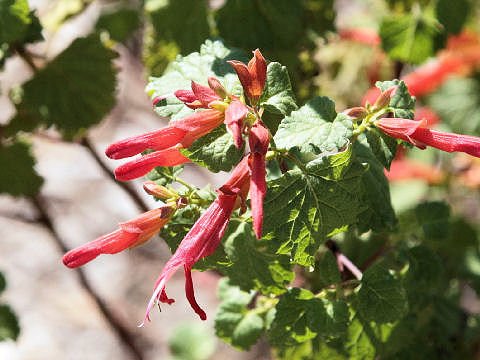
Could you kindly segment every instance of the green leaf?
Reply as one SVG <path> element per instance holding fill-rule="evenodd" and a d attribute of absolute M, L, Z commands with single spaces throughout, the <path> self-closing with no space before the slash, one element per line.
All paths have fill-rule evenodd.
<path fill-rule="evenodd" d="M 395 157 L 397 150 L 398 144 L 397 140 L 387 135 L 375 128 L 366 132 L 366 136 L 370 149 L 377 159 L 385 168 L 385 169 L 390 170 L 390 165 L 392 161 Z"/>
<path fill-rule="evenodd" d="M 2 0 L 0 3 L 0 43 L 7 43 L 11 44 L 20 41 L 26 33 L 28 26 L 31 22 L 29 7 L 27 0 Z"/>
<path fill-rule="evenodd" d="M 241 150 L 237 149 L 233 141 L 233 137 L 226 129 L 225 125 L 221 125 L 206 135 L 195 141 L 189 148 L 180 150 L 184 155 L 197 164 L 207 168 L 212 172 L 229 171 L 240 161 L 244 153 L 244 146 Z"/>
<path fill-rule="evenodd" d="M 480 130 L 480 83 L 478 79 L 472 78 L 455 78 L 448 81 L 434 93 L 427 98 L 427 104 L 449 125 L 450 125 L 455 132 L 477 135 Z"/>
<path fill-rule="evenodd" d="M 385 231 L 391 231 L 395 226 L 397 222 L 395 214 L 392 205 L 390 195 L 389 183 L 384 173 L 384 168 L 377 160 L 370 149 L 366 146 L 366 141 L 364 136 L 360 136 L 354 144 L 354 148 L 358 161 L 369 165 L 368 169 L 362 177 L 362 181 L 364 197 L 363 201 L 368 207 L 365 211 L 359 218 L 358 228 L 360 232 L 365 232 L 371 229 L 378 232 Z"/>
<path fill-rule="evenodd" d="M 279 178 L 268 182 L 268 191 L 264 201 L 264 230 L 265 238 L 270 240 L 270 244 L 279 254 L 290 254 L 294 261 L 302 265 L 311 265 L 314 261 L 313 257 L 321 242 L 325 240 L 325 236 L 334 234 L 345 230 L 349 224 L 356 223 L 358 214 L 363 211 L 361 178 L 366 169 L 356 162 L 352 163 L 352 150 L 350 146 L 345 152 L 334 155 L 317 159 L 308 163 L 304 173 L 300 169 L 288 171 Z"/>
<path fill-rule="evenodd" d="M 94 29 L 108 31 L 112 40 L 123 43 L 127 40 L 130 34 L 140 26 L 140 15 L 138 10 L 127 8 L 119 8 L 114 11 L 102 14 L 97 21 Z"/>
<path fill-rule="evenodd" d="M 104 47 L 97 34 L 93 34 L 88 37 L 76 39 L 71 45 L 45 67 L 37 72 L 33 79 L 23 84 L 23 95 L 21 103 L 17 107 L 17 114 L 6 127 L 7 134 L 12 135 L 21 130 L 30 131 L 41 125 L 50 126 L 55 125 L 66 139 L 71 139 L 102 120 L 115 103 L 115 71 L 112 61 L 116 56 L 115 52 Z"/>
<path fill-rule="evenodd" d="M 407 289 L 411 295 L 413 301 L 419 294 L 437 286 L 442 279 L 443 275 L 443 268 L 439 256 L 428 247 L 424 245 L 419 245 L 408 250 L 407 254 L 409 261 L 409 267 L 406 278 Z"/>
<path fill-rule="evenodd" d="M 470 13 L 471 9 L 471 0 L 459 0 L 455 1 L 445 0 L 438 0 L 436 4 L 436 15 L 439 22 L 443 25 L 445 29 L 448 34 L 458 34 L 462 29 Z"/>
<path fill-rule="evenodd" d="M 30 145 L 23 142 L 16 142 L 11 145 L 0 147 L 0 193 L 7 193 L 14 196 L 18 196 L 22 195 L 27 196 L 33 196 L 38 192 L 44 180 L 38 175 L 34 169 L 35 161 L 34 157 L 30 154 Z"/>
<path fill-rule="evenodd" d="M 0 273 L 0 294 L 5 290 L 6 286 L 6 282 L 5 278 L 1 272 Z"/>
<path fill-rule="evenodd" d="M 207 16 L 207 1 L 203 0 L 175 0 L 153 1 L 149 0 L 146 4 L 146 9 L 150 17 L 155 33 L 154 40 L 172 42 L 176 44 L 182 54 L 187 54 L 197 50 L 204 40 L 210 36 L 210 29 Z"/>
<path fill-rule="evenodd" d="M 173 333 L 168 342 L 169 348 L 175 360 L 207 360 L 214 354 L 216 345 L 214 337 L 210 333 L 209 328 L 202 323 L 194 322 L 189 323 L 184 323 L 175 328 Z"/>
<path fill-rule="evenodd" d="M 147 179 L 155 182 L 160 185 L 165 186 L 171 185 L 172 183 L 176 182 L 177 177 L 183 172 L 184 166 L 183 164 L 171 167 L 157 167 L 146 175 Z"/>
<path fill-rule="evenodd" d="M 263 331 L 264 325 L 263 319 L 253 310 L 248 310 L 247 305 L 252 301 L 253 295 L 242 291 L 237 287 L 230 285 L 226 279 L 222 279 L 219 284 L 219 296 L 223 301 L 217 313 L 215 320 L 215 330 L 218 337 L 228 343 L 240 349 L 247 349 L 257 341 Z"/>
<path fill-rule="evenodd" d="M 345 349 L 348 355 L 347 359 L 352 360 L 361 360 L 374 359 L 376 354 L 375 342 L 372 338 L 371 333 L 369 333 L 358 318 L 356 315 L 353 319 L 351 324 L 348 329 L 348 339 L 345 344 Z"/>
<path fill-rule="evenodd" d="M 393 108 L 395 117 L 409 119 L 414 119 L 415 98 L 411 96 L 406 85 L 404 81 L 395 79 L 391 81 L 381 81 L 376 82 L 376 87 L 380 89 L 382 92 L 395 85 L 397 85 L 397 90 L 394 96 L 391 98 L 389 106 Z"/>
<path fill-rule="evenodd" d="M 153 99 L 157 97 L 172 94 L 178 89 L 191 89 L 191 80 L 206 86 L 207 86 L 207 79 L 211 76 L 217 77 L 223 84 L 228 92 L 237 95 L 242 95 L 242 88 L 239 80 L 231 65 L 225 61 L 232 60 L 248 61 L 243 51 L 236 49 L 229 49 L 219 40 L 207 40 L 200 48 L 200 52 L 196 52 L 184 57 L 178 56 L 176 60 L 169 65 L 164 75 L 160 77 L 151 77 L 146 88 L 148 95 Z M 160 116 L 169 117 L 173 120 L 182 118 L 193 112 L 174 96 L 170 96 L 157 104 L 155 110 Z"/>
<path fill-rule="evenodd" d="M 286 291 L 286 285 L 292 282 L 295 276 L 290 269 L 289 257 L 283 255 L 277 256 L 268 253 L 264 250 L 262 251 L 256 248 L 263 246 L 260 244 L 257 245 L 257 241 L 252 233 L 251 225 L 242 222 L 235 231 L 225 241 L 225 251 L 232 263 L 229 267 L 222 271 L 228 276 L 231 284 L 238 286 L 244 291 L 259 290 L 266 295 L 274 294 L 278 295 Z"/>
<path fill-rule="evenodd" d="M 349 311 L 346 303 L 339 301 L 329 301 L 325 299 L 315 298 L 313 294 L 307 290 L 299 288 L 292 288 L 282 296 L 276 307 L 275 316 L 267 334 L 270 343 L 275 346 L 282 347 L 289 346 L 304 342 L 317 336 L 317 334 L 324 337 L 336 336 L 345 332 L 349 321 Z"/>
<path fill-rule="evenodd" d="M 336 151 L 341 149 L 348 143 L 349 139 L 352 135 L 353 125 L 350 117 L 341 113 L 337 114 L 335 110 L 335 105 L 333 101 L 326 97 L 315 97 L 298 110 L 293 112 L 282 121 L 274 138 L 275 143 L 278 148 L 289 150 L 295 148 L 304 153 L 313 153 L 318 154 L 323 152 Z"/>
<path fill-rule="evenodd" d="M 382 40 L 382 47 L 392 59 L 412 63 L 421 63 L 429 57 L 434 55 L 434 37 L 439 31 L 438 24 L 435 19 L 414 11 L 413 13 L 395 16 L 385 17 L 380 26 L 379 34 Z"/>
<path fill-rule="evenodd" d="M 417 206 L 415 210 L 415 214 L 419 223 L 422 227 L 426 238 L 434 240 L 439 239 L 444 239 L 448 237 L 450 228 L 449 224 L 450 210 L 449 205 L 444 202 L 438 201 L 434 201 L 430 202 L 426 202 Z"/>
<path fill-rule="evenodd" d="M 335 0 L 306 0 L 303 1 L 305 9 L 306 24 L 312 27 L 313 30 L 317 32 L 317 34 L 322 35 L 327 31 L 334 30 L 335 28 L 334 23 L 336 15 L 335 10 Z"/>
<path fill-rule="evenodd" d="M 341 275 L 338 268 L 338 264 L 334 256 L 331 251 L 327 251 L 324 255 L 319 264 L 319 276 L 322 283 L 326 286 L 339 283 L 341 279 Z"/>
<path fill-rule="evenodd" d="M 299 41 L 302 37 L 304 29 L 304 25 L 302 17 L 303 13 L 302 0 L 264 0 L 260 1 L 252 0 L 227 0 L 223 7 L 218 10 L 216 14 L 216 20 L 218 29 L 221 37 L 225 38 L 228 42 L 247 49 L 275 50 L 281 48 L 289 49 L 298 47 Z M 242 31 L 239 31 L 239 26 L 241 26 Z"/>
<path fill-rule="evenodd" d="M 388 270 L 379 265 L 374 265 L 367 270 L 363 275 L 362 284 L 357 296 L 358 306 L 358 312 L 368 321 L 374 321 L 378 323 L 383 323 L 395 321 L 403 317 L 408 310 L 408 305 L 406 293 L 400 280 L 394 278 Z"/>
<path fill-rule="evenodd" d="M 0 341 L 8 339 L 16 340 L 20 332 L 20 329 L 17 318 L 9 306 L 0 304 Z"/>
<path fill-rule="evenodd" d="M 297 109 L 295 98 L 291 85 L 288 71 L 286 67 L 277 62 L 268 63 L 266 81 L 264 90 L 260 99 L 260 106 L 264 107 L 266 111 L 276 114 L 289 115 L 292 111 Z"/>

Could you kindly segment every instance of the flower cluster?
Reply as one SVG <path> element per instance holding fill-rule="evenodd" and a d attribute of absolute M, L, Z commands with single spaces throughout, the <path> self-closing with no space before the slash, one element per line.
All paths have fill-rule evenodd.
<path fill-rule="evenodd" d="M 190 90 L 178 90 L 173 94 L 187 106 L 196 112 L 163 128 L 115 142 L 106 149 L 106 155 L 113 159 L 121 159 L 137 155 L 148 150 L 154 150 L 116 168 L 115 175 L 118 180 L 126 181 L 143 176 L 158 166 L 174 166 L 191 161 L 181 153 L 181 149 L 190 147 L 193 142 L 224 123 L 232 135 L 235 146 L 240 150 L 244 144 L 244 135 L 247 135 L 250 152 L 237 164 L 227 182 L 217 190 L 218 196 L 203 213 L 186 235 L 171 258 L 164 267 L 157 281 L 142 324 L 146 321 L 153 306 L 157 301 L 171 304 L 174 300 L 167 297 L 165 289 L 167 281 L 179 268 L 183 266 L 186 281 L 185 288 L 187 298 L 192 307 L 202 320 L 206 320 L 206 315 L 195 300 L 191 271 L 195 263 L 213 253 L 218 246 L 228 225 L 232 212 L 239 208 L 241 213 L 246 211 L 246 198 L 250 195 L 254 231 L 258 239 L 262 236 L 263 218 L 263 200 L 267 190 L 265 160 L 270 141 L 270 133 L 261 120 L 257 106 L 265 85 L 266 77 L 266 62 L 258 48 L 248 65 L 235 60 L 230 62 L 237 74 L 250 105 L 246 105 L 244 97 L 239 98 L 227 92 L 219 80 L 213 77 L 208 78 L 208 87 L 192 81 Z M 182 197 L 173 189 L 168 189 L 153 182 L 145 182 L 144 187 L 146 192 L 163 200 L 167 203 L 158 209 L 152 210 L 128 222 L 119 225 L 120 229 L 70 251 L 64 256 L 63 261 L 66 266 L 74 268 L 89 262 L 101 254 L 111 254 L 140 245 L 155 235 L 173 216 L 178 209 L 188 204 L 189 199 Z M 160 97 L 154 100 L 154 104 L 164 98 Z"/>

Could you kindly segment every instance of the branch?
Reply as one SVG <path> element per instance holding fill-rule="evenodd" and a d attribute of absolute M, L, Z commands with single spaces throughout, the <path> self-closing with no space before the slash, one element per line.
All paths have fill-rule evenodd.
<path fill-rule="evenodd" d="M 140 360 L 144 359 L 142 352 L 133 340 L 135 337 L 109 309 L 105 303 L 94 291 L 90 285 L 84 273 L 83 269 L 77 268 L 75 270 L 79 278 L 81 285 L 92 298 L 100 311 L 120 340 L 130 351 L 133 359 Z M 60 250 L 64 253 L 68 251 L 66 246 L 56 231 L 46 209 L 43 198 L 39 195 L 38 195 L 31 198 L 32 202 L 40 214 L 39 220 L 50 232 Z"/>
<path fill-rule="evenodd" d="M 125 182 L 117 181 L 112 171 L 109 169 L 98 155 L 93 146 L 89 138 L 86 136 L 81 139 L 80 144 L 85 147 L 95 160 L 107 176 L 112 180 L 126 192 L 132 199 L 139 209 L 145 212 L 149 210 L 149 208 L 143 200 L 138 194 L 129 184 Z"/>

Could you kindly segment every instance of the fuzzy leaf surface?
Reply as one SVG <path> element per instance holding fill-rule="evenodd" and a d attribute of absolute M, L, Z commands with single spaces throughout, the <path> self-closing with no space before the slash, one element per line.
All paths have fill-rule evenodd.
<path fill-rule="evenodd" d="M 232 263 L 231 266 L 226 267 L 223 271 L 229 278 L 230 283 L 239 287 L 244 291 L 259 290 L 266 295 L 273 294 L 278 295 L 286 291 L 286 285 L 293 281 L 295 275 L 290 269 L 290 265 L 288 256 L 282 255 L 275 255 L 256 249 L 262 245 L 256 243 L 259 241 L 254 237 L 250 225 L 246 223 L 241 223 L 236 230 L 226 240 L 224 245 L 226 253 Z"/>
<path fill-rule="evenodd" d="M 111 61 L 116 57 L 116 53 L 104 47 L 100 40 L 98 35 L 94 34 L 87 37 L 74 40 L 72 44 L 45 67 L 37 72 L 34 77 L 23 85 L 23 97 L 21 102 L 17 107 L 17 114 L 7 126 L 6 131 L 10 136 L 20 130 L 30 131 L 41 125 L 48 127 L 54 125 L 66 139 L 71 139 L 93 125 L 101 121 L 115 103 L 115 94 L 116 72 Z"/>
<path fill-rule="evenodd" d="M 225 125 L 222 124 L 211 132 L 197 140 L 188 148 L 179 150 L 184 155 L 197 164 L 207 168 L 212 172 L 229 171 L 240 161 L 244 153 L 244 148 L 240 149 L 237 149 L 233 141 L 233 137 L 226 129 Z"/>
<path fill-rule="evenodd" d="M 290 81 L 290 78 L 286 67 L 277 62 L 268 63 L 266 81 L 264 90 L 260 99 L 260 105 L 264 107 L 266 111 L 276 114 L 289 115 L 292 111 L 297 109 L 295 98 Z"/>
<path fill-rule="evenodd" d="M 392 59 L 413 63 L 421 63 L 434 54 L 434 37 L 439 31 L 438 23 L 433 19 L 414 13 L 396 16 L 385 17 L 380 26 L 379 34 L 382 40 L 382 47 Z"/>
<path fill-rule="evenodd" d="M 384 167 L 373 154 L 371 145 L 366 140 L 368 137 L 360 136 L 354 146 L 357 161 L 368 165 L 368 170 L 363 174 L 362 178 L 363 192 L 364 196 L 363 200 L 367 207 L 363 214 L 359 217 L 361 219 L 358 224 L 360 232 L 365 232 L 371 229 L 378 232 L 385 231 L 392 231 L 397 222 L 391 201 L 389 183 L 384 173 Z"/>
<path fill-rule="evenodd" d="M 365 133 L 368 144 L 372 153 L 383 166 L 385 169 L 389 170 L 392 161 L 395 157 L 397 151 L 398 145 L 397 140 L 387 135 L 375 128 L 370 130 Z"/>
<path fill-rule="evenodd" d="M 390 101 L 389 106 L 393 108 L 395 117 L 409 119 L 414 119 L 415 98 L 411 96 L 405 83 L 401 80 L 396 79 L 389 81 L 380 81 L 376 82 L 376 87 L 383 91 L 384 91 L 393 86 L 396 85 L 398 86 L 395 94 Z"/>
<path fill-rule="evenodd" d="M 374 265 L 367 270 L 363 275 L 362 281 L 362 285 L 358 293 L 358 310 L 362 317 L 369 321 L 374 321 L 378 323 L 383 323 L 395 321 L 403 317 L 408 310 L 408 304 L 406 292 L 400 280 L 393 277 L 388 270 L 380 265 Z"/>
<path fill-rule="evenodd" d="M 159 96 L 172 95 L 157 103 L 155 110 L 160 116 L 169 117 L 173 120 L 182 118 L 193 112 L 172 94 L 177 90 L 182 89 L 191 89 L 191 81 L 207 86 L 207 78 L 213 76 L 219 79 L 223 84 L 227 91 L 235 95 L 242 95 L 242 88 L 240 82 L 232 66 L 227 63 L 228 60 L 237 60 L 248 62 L 244 52 L 237 49 L 229 49 L 219 40 L 207 40 L 200 48 L 200 52 L 195 52 L 183 57 L 179 55 L 176 60 L 171 63 L 166 70 L 164 75 L 157 77 L 151 77 L 146 88 L 148 95 L 153 99 Z"/>
<path fill-rule="evenodd" d="M 304 153 L 310 153 L 319 154 L 323 152 L 328 152 L 340 150 L 346 145 L 352 135 L 353 125 L 351 118 L 344 114 L 340 113 L 336 114 L 334 102 L 326 97 L 315 97 L 298 110 L 293 112 L 287 117 L 283 119 L 274 137 L 275 144 L 281 149 L 290 150 L 295 148 Z"/>
<path fill-rule="evenodd" d="M 228 343 L 240 349 L 248 349 L 251 345 L 255 344 L 262 333 L 264 326 L 264 319 L 254 311 L 247 308 L 247 305 L 251 302 L 254 293 L 248 293 L 240 290 L 240 288 L 231 285 L 226 279 L 222 279 L 219 284 L 219 296 L 223 301 L 217 313 L 215 320 L 215 332 L 218 337 Z"/>
<path fill-rule="evenodd" d="M 311 292 L 305 289 L 297 288 L 291 288 L 288 292 L 283 295 L 276 307 L 276 312 L 267 334 L 270 343 L 275 346 L 283 347 L 304 342 L 319 335 L 325 337 L 336 336 L 345 332 L 349 321 L 349 311 L 346 303 L 339 301 L 329 301 L 325 299 L 315 298 Z"/>
<path fill-rule="evenodd" d="M 361 179 L 366 169 L 360 164 L 352 161 L 352 150 L 350 146 L 346 151 L 335 155 L 319 158 L 308 163 L 304 171 L 297 169 L 288 171 L 279 178 L 268 182 L 268 191 L 264 201 L 264 230 L 265 238 L 270 240 L 270 244 L 279 254 L 290 254 L 293 260 L 302 265 L 309 265 L 313 263 L 313 255 L 327 235 L 336 233 L 345 230 L 349 224 L 357 222 L 357 217 L 364 209 L 361 199 L 362 191 Z"/>
<path fill-rule="evenodd" d="M 210 30 L 207 15 L 208 9 L 206 0 L 168 0 L 164 1 L 147 1 L 146 8 L 151 20 L 155 34 L 155 40 L 160 41 L 174 42 L 179 49 L 181 54 L 187 54 L 196 51 L 206 38 L 210 37 Z M 185 15 L 188 11 L 188 16 Z"/>

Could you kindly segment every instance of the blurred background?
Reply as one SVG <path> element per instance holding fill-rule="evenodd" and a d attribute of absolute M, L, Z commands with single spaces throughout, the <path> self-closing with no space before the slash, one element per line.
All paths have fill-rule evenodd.
<path fill-rule="evenodd" d="M 133 251 L 101 257 L 78 270 L 67 269 L 60 260 L 64 252 L 114 230 L 121 223 L 155 206 L 155 202 L 141 192 L 141 181 L 118 183 L 113 177 L 114 162 L 104 156 L 104 148 L 113 141 L 161 127 L 169 121 L 156 115 L 145 91 L 149 76 L 161 76 L 178 54 L 196 52 L 207 38 L 217 37 L 247 52 L 259 47 L 267 59 L 287 65 L 299 105 L 316 94 L 335 98 L 337 112 L 375 99 L 374 82 L 402 77 L 417 98 L 416 115 L 440 129 L 480 136 L 480 68 L 479 5 L 476 1 L 350 0 L 211 0 L 163 0 L 129 1 L 71 0 L 1 0 L 0 5 L 0 274 L 0 359 L 241 359 L 270 359 L 269 347 L 263 340 L 243 353 L 215 338 L 214 319 L 219 303 L 215 294 L 219 275 L 209 272 L 193 272 L 198 301 L 207 312 L 208 320 L 200 323 L 184 299 L 184 274 L 178 273 L 169 284 L 169 294 L 177 302 L 152 315 L 152 322 L 138 329 L 156 277 L 171 254 L 159 236 Z M 436 151 L 411 149 L 401 152 L 387 176 L 391 182 L 391 194 L 397 215 L 408 214 L 419 201 L 446 199 L 462 233 L 458 247 L 466 247 L 462 269 L 471 281 L 462 293 L 462 306 L 469 312 L 479 314 L 480 262 L 477 255 L 480 218 L 480 160 L 464 155 L 440 154 Z M 198 186 L 219 185 L 226 174 L 211 174 L 194 165 L 186 166 L 185 179 Z"/>

